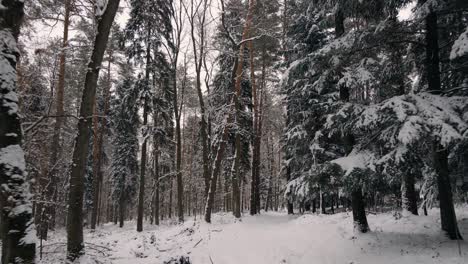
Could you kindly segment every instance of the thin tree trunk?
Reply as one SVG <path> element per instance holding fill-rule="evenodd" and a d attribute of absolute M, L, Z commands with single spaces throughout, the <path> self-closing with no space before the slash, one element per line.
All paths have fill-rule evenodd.
<path fill-rule="evenodd" d="M 174 83 L 173 100 L 175 117 L 176 121 L 176 134 L 175 132 L 176 140 L 176 170 L 177 192 L 177 198 L 178 218 L 179 222 L 183 222 L 184 218 L 183 189 L 182 173 L 181 169 L 182 161 L 182 152 L 181 129 L 180 120 L 179 107 L 177 97 L 177 86 L 175 81 Z M 173 78 L 176 79 L 176 76 Z"/>
<path fill-rule="evenodd" d="M 177 78 L 178 60 L 181 42 L 181 35 L 183 30 L 182 13 L 182 9 L 179 9 L 178 18 L 174 12 L 175 30 L 175 36 L 174 43 L 175 41 L 174 55 L 172 63 L 173 67 L 173 102 L 174 114 L 176 125 L 175 129 L 176 145 L 176 169 L 177 191 L 177 195 L 178 218 L 179 222 L 184 222 L 184 198 L 183 177 L 181 169 L 182 165 L 182 145 L 181 126 L 180 122 L 181 118 L 181 113 L 183 106 L 183 96 L 180 108 L 179 107 L 178 97 L 177 82 Z M 185 80 L 182 84 L 182 97 L 184 92 Z M 185 72 L 187 63 L 185 63 Z"/>
<path fill-rule="evenodd" d="M 294 206 L 292 201 L 289 200 L 291 199 L 287 199 L 286 204 L 287 202 L 287 213 L 290 215 L 294 214 Z M 289 182 L 291 179 L 291 174 L 290 169 L 288 166 L 286 169 L 286 173 L 287 179 L 285 179 Z"/>
<path fill-rule="evenodd" d="M 258 115 L 259 107 L 259 102 L 257 94 L 257 89 L 255 76 L 254 65 L 254 50 L 253 41 L 249 41 L 250 76 L 251 84 L 252 88 L 253 104 L 253 148 L 252 152 L 253 156 L 252 158 L 251 175 L 251 181 L 250 214 L 253 215 L 257 214 L 259 212 L 258 203 L 257 201 L 259 197 L 257 197 L 258 193 L 257 190 L 258 186 L 259 174 L 258 176 L 259 161 L 258 156 L 260 152 L 258 148 L 259 146 L 257 143 L 259 135 L 258 136 L 259 122 L 259 113 Z"/>
<path fill-rule="evenodd" d="M 331 213 L 333 214 L 335 213 L 334 206 L 334 197 L 333 193 L 330 193 L 330 197 L 331 209 Z"/>
<path fill-rule="evenodd" d="M 273 208 L 272 204 L 273 186 L 273 179 L 274 169 L 273 165 L 274 161 L 273 156 L 273 144 L 272 142 L 270 147 L 269 141 L 270 143 L 269 137 L 266 137 L 267 154 L 269 161 L 269 173 L 267 194 L 265 204 L 264 210 L 267 211 L 269 210 L 269 207 Z"/>
<path fill-rule="evenodd" d="M 65 12 L 64 15 L 64 24 L 62 46 L 59 62 L 59 76 L 56 94 L 56 117 L 54 127 L 54 131 L 51 148 L 51 154 L 49 164 L 50 172 L 49 170 L 50 179 L 47 188 L 47 200 L 55 202 L 57 200 L 56 193 L 58 179 L 57 178 L 57 171 L 54 169 L 59 158 L 59 154 L 61 147 L 61 133 L 64 117 L 64 91 L 65 83 L 66 61 L 66 54 L 68 47 L 68 36 L 70 20 L 70 0 L 65 0 L 64 5 Z M 41 232 L 44 237 L 47 238 L 47 231 L 48 227 L 53 229 L 55 225 L 55 204 L 51 203 L 47 208 L 46 218 L 48 219 L 45 223 L 41 223 Z"/>
<path fill-rule="evenodd" d="M 265 59 L 266 52 L 263 48 L 263 56 L 261 84 L 262 89 L 260 91 L 260 101 L 259 105 L 257 109 L 257 127 L 255 137 L 256 135 L 256 152 L 257 150 L 256 158 L 257 162 L 256 171 L 256 185 L 255 192 L 256 201 L 257 213 L 260 213 L 261 203 L 260 188 L 261 170 L 260 172 L 261 164 L 261 145 L 262 141 L 263 113 L 263 104 L 265 99 L 266 93 L 266 66 Z M 259 92 L 257 90 L 257 98 Z"/>
<path fill-rule="evenodd" d="M 103 117 L 99 123 L 99 114 L 98 109 L 97 98 L 95 98 L 94 105 L 93 128 L 94 133 L 93 152 L 93 205 L 91 219 L 91 228 L 93 231 L 96 227 L 99 206 L 100 194 L 99 189 L 100 191 L 101 186 L 100 184 L 102 180 L 101 166 L 102 160 L 102 152 L 103 136 L 106 124 L 106 121 Z M 110 73 L 111 63 L 111 59 L 112 55 L 110 55 L 109 58 L 107 70 L 107 84 L 104 91 L 104 108 L 103 115 L 106 116 L 109 108 L 110 92 L 111 85 L 110 80 L 111 75 Z"/>
<path fill-rule="evenodd" d="M 126 202 L 124 196 L 124 194 L 121 194 L 119 205 L 119 226 L 121 229 L 124 225 L 125 213 L 125 206 Z M 117 219 L 116 217 L 115 219 Z"/>
<path fill-rule="evenodd" d="M 236 218 L 241 218 L 241 205 L 240 188 L 239 184 L 240 174 L 240 161 L 241 143 L 240 136 L 239 125 L 238 123 L 235 139 L 235 151 L 234 170 L 232 174 L 232 183 L 233 205 L 233 213 Z M 239 99 L 235 99 L 237 117 L 239 118 L 240 106 Z M 239 94 L 234 97 L 238 98 Z"/>
<path fill-rule="evenodd" d="M 138 201 L 137 214 L 137 232 L 143 231 L 144 202 L 145 188 L 145 180 L 147 157 L 147 144 L 146 135 L 143 135 L 144 139 L 142 145 L 141 151 L 140 172 L 140 180 Z M 151 29 L 148 29 L 147 36 L 146 50 L 146 54 L 145 85 L 149 86 L 150 76 L 151 50 L 150 39 L 151 33 Z M 143 107 L 143 127 L 146 131 L 146 127 L 148 124 L 148 115 L 149 109 L 148 102 L 149 98 L 144 98 Z M 150 89 L 147 87 L 145 87 L 145 89 Z M 143 132 L 146 133 L 147 131 Z"/>
<path fill-rule="evenodd" d="M 154 208 L 154 221 L 155 225 L 159 225 L 160 221 L 160 190 L 159 192 L 160 186 L 160 175 L 159 154 L 160 150 L 159 149 L 159 141 L 156 135 L 155 135 L 153 139 L 154 143 L 153 149 L 154 161 L 154 175 L 155 187 Z M 153 124 L 156 128 L 157 124 L 158 114 L 154 112 L 153 119 Z"/>
<path fill-rule="evenodd" d="M 168 218 L 172 218 L 173 199 L 173 179 L 171 178 L 169 178 L 170 183 L 169 192 L 169 197 L 168 214 Z"/>
<path fill-rule="evenodd" d="M 195 63 L 196 81 L 196 89 L 199 102 L 201 118 L 200 127 L 201 142 L 202 146 L 203 170 L 203 176 L 205 184 L 204 195 L 208 198 L 208 192 L 210 187 L 211 163 L 209 156 L 210 150 L 210 143 L 208 131 L 207 112 L 203 95 L 201 80 L 201 73 L 203 62 L 203 58 L 205 55 L 205 30 L 206 12 L 208 8 L 208 1 L 204 0 L 203 12 L 201 15 L 197 13 L 193 13 L 194 10 L 193 1 L 191 3 L 192 7 L 190 15 L 186 6 L 185 8 L 191 25 L 191 36 Z M 202 19 L 199 23 L 200 40 L 197 40 L 196 35 L 195 17 L 198 17 Z M 200 51 L 197 53 L 197 43 L 201 43 L 199 45 Z"/>
<path fill-rule="evenodd" d="M 120 0 L 109 0 L 105 12 L 99 17 L 98 21 L 97 34 L 95 38 L 94 46 L 89 64 L 88 64 L 84 90 L 80 108 L 80 118 L 78 122 L 78 134 L 76 138 L 73 154 L 72 166 L 70 180 L 70 189 L 68 203 L 67 230 L 67 257 L 71 262 L 83 254 L 84 249 L 83 234 L 83 214 L 82 210 L 83 204 L 84 182 L 85 169 L 88 153 L 88 145 L 90 136 L 91 116 L 93 112 L 93 105 L 99 72 L 103 57 L 106 48 L 111 27 L 119 5 Z"/>

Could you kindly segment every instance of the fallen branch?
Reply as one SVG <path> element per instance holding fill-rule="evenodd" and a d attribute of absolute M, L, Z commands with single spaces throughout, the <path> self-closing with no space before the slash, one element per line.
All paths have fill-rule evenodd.
<path fill-rule="evenodd" d="M 201 239 L 195 244 L 193 248 L 197 247 L 201 242 L 202 242 L 203 238 Z"/>

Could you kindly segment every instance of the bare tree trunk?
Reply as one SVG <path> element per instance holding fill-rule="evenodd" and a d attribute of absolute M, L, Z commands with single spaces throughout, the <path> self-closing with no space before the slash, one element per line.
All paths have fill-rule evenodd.
<path fill-rule="evenodd" d="M 203 10 L 201 14 L 198 11 L 200 8 L 194 6 L 194 1 L 191 1 L 190 9 L 182 2 L 188 17 L 189 22 L 191 26 L 191 36 L 195 63 L 196 81 L 196 90 L 199 101 L 201 117 L 200 128 L 201 141 L 202 145 L 203 169 L 203 176 L 205 183 L 205 192 L 204 190 L 205 197 L 207 197 L 210 183 L 211 167 L 211 162 L 209 157 L 210 149 L 210 142 L 208 130 L 209 128 L 207 120 L 207 112 L 203 96 L 201 80 L 201 72 L 203 64 L 203 60 L 206 52 L 205 47 L 206 43 L 205 38 L 205 29 L 206 13 L 208 9 L 209 0 L 203 0 Z M 197 41 L 196 32 L 196 27 L 197 21 L 194 20 L 197 18 L 201 21 L 198 21 L 200 39 Z M 197 43 L 199 43 L 199 52 L 197 52 Z"/>
<path fill-rule="evenodd" d="M 80 118 L 78 124 L 78 134 L 75 141 L 72 164 L 70 180 L 70 189 L 68 203 L 67 230 L 67 258 L 72 262 L 82 254 L 84 250 L 83 233 L 83 214 L 82 210 L 83 204 L 84 180 L 85 170 L 88 152 L 88 145 L 90 136 L 91 116 L 93 112 L 93 105 L 99 72 L 103 57 L 106 48 L 111 27 L 119 5 L 120 0 L 109 0 L 104 13 L 99 17 L 98 22 L 97 34 L 95 38 L 94 46 L 89 64 L 88 64 L 84 90 L 80 108 Z"/>
<path fill-rule="evenodd" d="M 177 198 L 178 218 L 179 222 L 184 222 L 184 198 L 183 177 L 181 169 L 182 163 L 182 145 L 181 126 L 180 122 L 181 118 L 181 111 L 183 107 L 183 98 L 179 108 L 177 82 L 177 66 L 179 54 L 181 43 L 181 36 L 183 29 L 183 25 L 182 8 L 179 8 L 178 12 L 174 12 L 173 16 L 173 20 L 175 24 L 173 35 L 174 37 L 174 51 L 172 63 L 173 73 L 173 104 L 176 127 L 175 126 L 176 148 L 176 169 L 177 191 Z M 181 84 L 185 86 L 185 83 Z M 184 86 L 182 92 L 184 92 Z"/>
<path fill-rule="evenodd" d="M 269 173 L 267 195 L 264 210 L 268 212 L 269 208 L 273 209 L 273 183 L 274 167 L 273 146 L 273 142 L 270 143 L 269 137 L 266 137 L 267 154 L 269 162 Z"/>
<path fill-rule="evenodd" d="M 259 107 L 258 102 L 257 89 L 255 77 L 254 62 L 254 50 L 253 41 L 249 41 L 249 46 L 250 68 L 250 76 L 252 88 L 253 102 L 253 149 L 252 153 L 253 155 L 252 160 L 251 177 L 251 181 L 250 214 L 253 215 L 257 214 L 259 212 L 258 203 L 257 201 L 259 197 L 257 197 L 258 194 L 257 190 L 259 178 L 258 171 L 259 165 L 259 161 L 258 157 L 259 153 L 258 136 L 259 114 L 258 116 Z"/>
<path fill-rule="evenodd" d="M 174 87 L 174 108 L 176 119 L 176 169 L 177 191 L 177 196 L 178 218 L 179 222 L 184 222 L 184 214 L 183 193 L 184 189 L 183 186 L 181 166 L 182 152 L 181 130 L 180 121 L 180 116 L 178 108 L 177 95 L 177 89 L 178 88 Z"/>
<path fill-rule="evenodd" d="M 156 225 L 159 225 L 160 221 L 160 190 L 160 179 L 159 150 L 159 141 L 157 137 L 158 136 L 154 136 L 154 147 L 153 145 L 154 151 L 153 150 L 154 160 L 154 175 L 155 187 L 154 208 L 154 220 Z M 156 126 L 158 117 L 157 113 L 155 113 L 153 117 L 154 123 L 153 121 L 155 127 Z"/>
<path fill-rule="evenodd" d="M 57 173 L 56 169 L 59 158 L 59 154 L 61 147 L 61 143 L 60 139 L 64 116 L 64 90 L 65 82 L 66 60 L 66 53 L 68 46 L 68 35 L 70 20 L 70 0 L 65 0 L 64 5 L 65 12 L 64 15 L 64 24 L 62 46 L 59 61 L 59 68 L 58 85 L 57 85 L 55 101 L 56 113 L 53 136 L 51 144 L 51 153 L 49 163 L 49 169 L 44 176 L 49 178 L 41 181 L 47 184 L 43 187 L 46 193 L 45 200 L 50 201 L 50 204 L 44 206 L 40 203 L 39 208 L 43 207 L 43 216 L 40 221 L 39 232 L 41 239 L 47 239 L 48 228 L 54 228 L 55 222 L 55 208 L 57 180 Z"/>
<path fill-rule="evenodd" d="M 232 183 L 233 205 L 233 213 L 236 218 L 241 218 L 241 207 L 240 188 L 239 184 L 240 174 L 240 159 L 241 145 L 240 136 L 239 125 L 238 123 L 235 139 L 235 151 L 234 170 L 232 173 Z M 238 99 L 235 100 L 237 117 L 239 118 L 240 104 Z M 234 96 L 237 98 L 239 95 Z"/>
<path fill-rule="evenodd" d="M 170 183 L 169 192 L 169 197 L 168 214 L 168 218 L 172 218 L 173 199 L 173 179 L 171 178 L 169 178 Z"/>

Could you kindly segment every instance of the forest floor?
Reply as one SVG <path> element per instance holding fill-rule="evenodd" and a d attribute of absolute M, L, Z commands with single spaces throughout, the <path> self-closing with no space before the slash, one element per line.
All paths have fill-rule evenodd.
<path fill-rule="evenodd" d="M 464 241 L 458 243 L 447 239 L 440 230 L 438 210 L 434 209 L 429 212 L 429 216 L 406 216 L 400 218 L 391 213 L 371 214 L 367 217 L 372 230 L 369 234 L 354 234 L 352 224 L 352 217 L 350 213 L 340 213 L 332 215 L 314 215 L 310 214 L 289 216 L 284 213 L 267 212 L 257 216 L 244 216 L 241 221 L 237 221 L 229 214 L 216 214 L 213 218 L 213 224 L 207 224 L 200 220 L 191 218 L 183 224 L 171 224 L 167 222 L 158 227 L 146 225 L 143 233 L 136 233 L 135 224 L 131 222 L 121 229 L 111 224 L 106 224 L 93 233 L 87 230 L 85 234 L 86 252 L 80 263 L 146 264 L 178 263 L 168 261 L 172 258 L 188 256 L 193 264 L 326 264 L 330 263 L 345 264 L 408 264 L 431 263 L 464 264 L 468 263 L 468 242 Z M 65 231 L 57 231 L 44 243 L 42 264 L 62 263 L 65 249 Z M 462 234 L 468 240 L 468 207 L 457 208 L 459 223 Z"/>

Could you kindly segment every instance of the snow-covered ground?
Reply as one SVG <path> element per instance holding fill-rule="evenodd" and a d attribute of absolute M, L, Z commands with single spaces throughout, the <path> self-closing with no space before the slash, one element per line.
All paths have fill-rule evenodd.
<path fill-rule="evenodd" d="M 433 209 L 428 216 L 410 216 L 397 219 L 390 213 L 367 216 L 373 232 L 366 234 L 354 234 L 352 227 L 352 218 L 350 213 L 341 213 L 333 215 L 301 215 L 289 216 L 283 213 L 262 213 L 259 217 L 244 216 L 242 221 L 237 221 L 229 214 L 218 214 L 214 216 L 213 224 L 209 225 L 200 220 L 191 219 L 180 225 L 166 223 L 158 227 L 147 225 L 144 232 L 137 234 L 134 223 L 129 223 L 122 229 L 110 224 L 106 224 L 94 233 L 86 231 L 85 237 L 87 253 L 80 263 L 150 264 L 164 264 L 173 257 L 188 256 L 193 264 L 325 264 L 331 263 L 348 264 L 387 264 L 391 263 L 406 264 L 431 263 L 464 264 L 468 263 L 468 243 L 463 241 L 459 244 L 444 237 L 439 228 L 438 210 Z M 65 234 L 63 230 L 52 234 L 52 238 L 44 244 L 44 252 L 41 264 L 61 263 L 64 256 L 65 246 Z M 468 207 L 457 209 L 461 232 L 468 240 Z M 458 255 L 460 246 L 462 256 Z"/>

